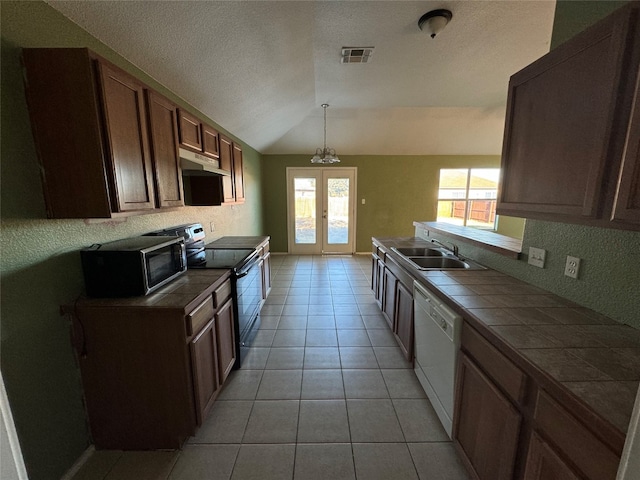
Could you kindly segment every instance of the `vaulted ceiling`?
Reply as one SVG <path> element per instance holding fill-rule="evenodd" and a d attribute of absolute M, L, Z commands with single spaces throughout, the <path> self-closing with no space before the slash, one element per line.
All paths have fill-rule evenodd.
<path fill-rule="evenodd" d="M 500 154 L 509 76 L 548 52 L 556 1 L 323 1 L 70 1 L 46 0 L 49 4 L 243 141 L 265 154 L 312 153 L 323 143 L 323 102 L 330 105 L 327 111 L 327 143 L 341 155 L 354 154 L 412 155 L 459 154 Z M 454 14 L 450 24 L 433 40 L 416 25 L 422 14 L 437 8 L 447 8 Z M 340 64 L 341 48 L 346 47 L 375 46 L 372 58 L 367 64 Z"/>

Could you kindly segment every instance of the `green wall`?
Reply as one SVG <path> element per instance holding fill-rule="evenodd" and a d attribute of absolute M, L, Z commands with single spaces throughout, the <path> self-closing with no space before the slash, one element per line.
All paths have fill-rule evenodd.
<path fill-rule="evenodd" d="M 43 2 L 1 1 L 1 8 L 1 226 L 1 330 L 0 363 L 30 479 L 58 479 L 78 458 L 90 442 L 82 404 L 79 372 L 71 349 L 68 320 L 60 316 L 59 305 L 73 302 L 83 288 L 78 250 L 93 243 L 110 241 L 177 224 L 197 221 L 203 223 L 210 241 L 222 235 L 263 234 L 260 154 L 243 143 L 247 203 L 231 207 L 186 207 L 172 212 L 143 215 L 116 221 L 86 220 L 46 220 L 40 178 L 24 95 L 19 57 L 21 47 L 88 47 L 135 75 L 183 107 L 184 102 Z M 215 232 L 210 232 L 210 222 L 214 222 Z"/>
<path fill-rule="evenodd" d="M 375 156 L 371 155 L 341 156 L 340 166 L 357 168 L 357 201 L 356 252 L 370 252 L 372 236 L 414 236 L 413 220 L 435 220 L 436 216 L 439 173 L 440 168 L 487 167 L 499 167 L 500 156 Z M 272 240 L 272 251 L 287 252 L 287 239 L 286 167 L 310 167 L 311 154 L 301 155 L 263 155 L 263 164 L 265 223 Z M 366 201 L 365 205 L 360 204 L 363 197 Z"/>
<path fill-rule="evenodd" d="M 588 0 L 557 0 L 555 12 L 551 43 L 551 49 L 552 49 L 563 43 L 604 17 L 628 3 L 627 1 L 609 0 L 604 1 Z"/>

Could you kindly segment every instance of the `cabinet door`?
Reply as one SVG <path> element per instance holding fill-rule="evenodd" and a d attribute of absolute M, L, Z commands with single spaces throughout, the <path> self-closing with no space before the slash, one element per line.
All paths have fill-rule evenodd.
<path fill-rule="evenodd" d="M 221 384 L 219 378 L 218 358 L 215 319 L 212 319 L 192 341 L 190 345 L 192 360 L 193 377 L 195 394 L 196 412 L 197 424 L 201 425 L 207 413 L 211 407 Z"/>
<path fill-rule="evenodd" d="M 383 271 L 383 284 L 382 305 L 383 313 L 391 330 L 395 332 L 395 324 L 394 322 L 395 316 L 397 284 L 397 279 L 393 273 L 389 269 L 385 267 Z"/>
<path fill-rule="evenodd" d="M 524 480 L 579 480 L 579 478 L 546 442 L 545 442 L 534 432 L 531 438 L 524 477 Z"/>
<path fill-rule="evenodd" d="M 579 220 L 599 218 L 604 200 L 604 190 L 610 175 L 616 174 L 621 156 L 618 137 L 624 111 L 625 91 L 620 88 L 629 56 L 624 54 L 629 40 L 630 15 L 624 10 L 605 19 L 514 75 L 510 80 L 502 159 L 502 176 L 498 207 L 499 214 L 556 220 Z"/>
<path fill-rule="evenodd" d="M 87 49 L 22 49 L 22 60 L 25 71 L 25 91 L 40 168 L 48 218 L 110 218 L 112 214 L 111 189 L 108 184 L 104 158 L 104 142 L 99 100 L 100 96 L 96 86 L 94 67 Z"/>
<path fill-rule="evenodd" d="M 232 298 L 230 298 L 224 305 L 220 307 L 215 315 L 215 321 L 217 341 L 218 356 L 219 374 L 220 384 L 223 384 L 234 365 L 236 360 L 235 335 Z"/>
<path fill-rule="evenodd" d="M 210 157 L 219 158 L 219 135 L 217 131 L 211 127 L 205 124 L 202 124 L 202 131 L 203 153 Z"/>
<path fill-rule="evenodd" d="M 233 173 L 233 144 L 229 139 L 221 135 L 219 136 L 220 152 L 220 168 L 229 171 Z M 235 184 L 233 179 L 233 175 L 229 176 L 223 176 L 222 180 L 223 192 L 223 203 L 234 203 L 235 199 Z"/>
<path fill-rule="evenodd" d="M 168 100 L 155 92 L 147 90 L 147 102 L 149 125 L 151 152 L 155 174 L 157 203 L 158 207 L 175 207 L 184 205 L 182 175 L 178 151 L 178 138 L 177 127 L 178 123 L 176 106 Z"/>
<path fill-rule="evenodd" d="M 402 283 L 398 282 L 397 287 L 396 312 L 396 334 L 399 341 L 399 345 L 408 362 L 412 360 L 413 356 L 414 324 L 413 294 Z"/>
<path fill-rule="evenodd" d="M 243 172 L 243 156 L 241 147 L 237 144 L 233 143 L 233 170 L 232 170 L 234 185 L 235 203 L 243 203 L 245 199 L 244 177 Z"/>
<path fill-rule="evenodd" d="M 640 225 L 640 71 L 636 77 L 636 88 L 631 119 L 627 133 L 627 139 L 620 174 L 612 218 L 613 221 L 619 221 L 636 225 Z"/>
<path fill-rule="evenodd" d="M 179 137 L 180 145 L 199 152 L 202 152 L 203 148 L 202 133 L 199 119 L 185 111 L 180 109 L 179 112 Z"/>
<path fill-rule="evenodd" d="M 111 167 L 110 173 L 115 189 L 116 198 L 112 199 L 114 211 L 124 212 L 138 210 L 151 209 L 155 207 L 151 160 L 147 140 L 147 132 L 144 103 L 144 89 L 142 84 L 129 75 L 114 67 L 98 62 L 102 91 L 106 129 Z"/>
<path fill-rule="evenodd" d="M 459 359 L 458 386 L 456 397 L 454 428 L 454 440 L 459 446 L 480 480 L 511 480 L 518 446 L 521 416 L 506 398 L 469 358 L 462 354 Z"/>

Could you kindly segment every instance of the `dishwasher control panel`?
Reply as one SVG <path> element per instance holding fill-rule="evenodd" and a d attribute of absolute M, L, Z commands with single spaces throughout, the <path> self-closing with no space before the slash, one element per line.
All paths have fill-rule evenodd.
<path fill-rule="evenodd" d="M 414 302 L 420 306 L 454 343 L 459 343 L 459 329 L 456 324 L 460 322 L 461 317 L 432 293 L 428 291 L 425 287 L 416 282 L 414 285 Z"/>

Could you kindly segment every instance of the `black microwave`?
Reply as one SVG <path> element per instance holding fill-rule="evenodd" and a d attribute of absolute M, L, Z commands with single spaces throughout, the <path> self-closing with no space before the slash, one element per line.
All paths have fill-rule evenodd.
<path fill-rule="evenodd" d="M 184 238 L 164 236 L 139 236 L 103 244 L 96 244 L 80 251 L 87 296 L 92 297 L 126 297 L 147 295 L 186 272 L 186 252 Z"/>

